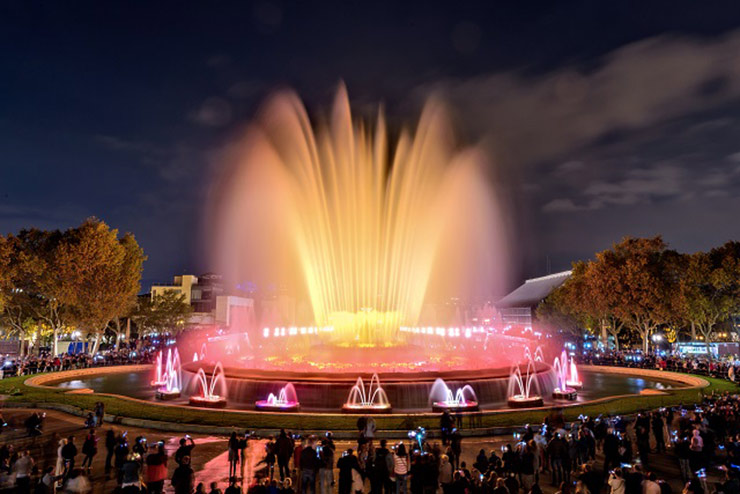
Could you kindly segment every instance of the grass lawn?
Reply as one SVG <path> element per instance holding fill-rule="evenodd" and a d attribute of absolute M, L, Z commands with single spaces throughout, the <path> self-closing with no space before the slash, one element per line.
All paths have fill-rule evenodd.
<path fill-rule="evenodd" d="M 117 416 L 158 421 L 226 427 L 234 427 L 238 429 L 271 429 L 355 431 L 357 416 L 334 414 L 294 414 L 264 413 L 248 411 L 239 413 L 227 411 L 198 409 L 188 407 L 163 406 L 96 394 L 72 394 L 56 389 L 43 389 L 26 386 L 24 382 L 29 376 L 0 379 L 0 394 L 6 396 L 5 401 L 41 407 L 48 404 L 62 404 L 73 407 L 81 411 L 92 411 L 96 401 L 105 402 L 106 413 Z M 646 409 L 700 402 L 704 394 L 738 391 L 738 386 L 725 380 L 698 376 L 709 381 L 709 386 L 701 390 L 693 389 L 672 389 L 661 395 L 639 395 L 612 399 L 592 404 L 587 404 L 564 408 L 566 420 L 573 420 L 582 414 L 591 416 L 600 414 L 623 415 Z M 513 411 L 473 414 L 469 424 L 466 417 L 463 429 L 502 427 L 541 423 L 548 410 L 543 409 L 530 411 Z M 439 415 L 420 415 L 374 416 L 378 430 L 398 430 L 403 431 L 420 426 L 432 429 L 438 428 Z"/>

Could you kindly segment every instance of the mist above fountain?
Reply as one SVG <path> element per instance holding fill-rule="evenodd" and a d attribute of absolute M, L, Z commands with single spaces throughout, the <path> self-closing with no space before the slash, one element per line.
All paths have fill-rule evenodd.
<path fill-rule="evenodd" d="M 381 386 L 378 374 L 373 374 L 367 389 L 361 377 L 360 376 L 350 390 L 347 400 L 343 406 L 343 411 L 357 413 L 386 413 L 391 411 L 391 405 L 385 391 Z"/>
<path fill-rule="evenodd" d="M 310 335 L 311 344 L 349 349 L 353 352 L 311 352 L 307 359 L 319 359 L 317 367 L 339 363 L 358 363 L 356 348 L 407 347 L 401 326 L 416 326 L 426 296 L 456 296 L 483 287 L 491 291 L 491 280 L 503 280 L 505 226 L 496 199 L 482 174 L 482 155 L 475 149 L 459 149 L 441 103 L 428 102 L 413 133 L 404 128 L 398 136 L 389 136 L 382 111 L 373 123 L 353 119 L 346 91 L 342 85 L 339 89 L 331 112 L 327 119 L 311 121 L 301 101 L 291 92 L 273 97 L 240 145 L 234 146 L 231 164 L 212 188 L 210 212 L 219 271 L 236 280 L 260 280 L 292 287 L 309 304 L 304 319 L 270 324 L 327 327 L 333 330 Z M 487 360 L 485 356 L 474 353 L 456 359 Z M 300 356 L 308 345 L 289 341 Z M 425 361 L 423 350 L 414 356 L 414 361 Z M 401 350 L 393 360 L 407 361 Z M 471 366 L 490 367 L 488 361 Z M 439 365 L 451 359 L 437 358 Z"/>
<path fill-rule="evenodd" d="M 256 409 L 268 411 L 297 411 L 300 406 L 295 388 L 290 382 L 280 389 L 277 396 L 272 393 L 271 392 L 265 400 L 258 400 L 255 404 Z"/>

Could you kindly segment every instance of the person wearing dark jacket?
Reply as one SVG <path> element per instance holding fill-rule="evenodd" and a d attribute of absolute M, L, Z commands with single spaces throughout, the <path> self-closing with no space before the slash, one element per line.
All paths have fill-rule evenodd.
<path fill-rule="evenodd" d="M 356 470 L 359 473 L 361 473 L 361 468 L 359 462 L 352 449 L 348 449 L 340 458 L 337 462 L 337 467 L 339 471 L 338 494 L 352 494 L 352 470 Z"/>
<path fill-rule="evenodd" d="M 64 462 L 64 466 L 65 478 L 68 477 L 74 468 L 75 462 L 75 458 L 78 452 L 77 448 L 74 443 L 74 436 L 69 436 L 68 439 L 67 444 L 63 446 L 61 452 L 62 458 Z"/>
<path fill-rule="evenodd" d="M 190 465 L 190 456 L 185 456 L 181 457 L 179 466 L 175 470 L 171 479 L 172 486 L 174 487 L 175 494 L 192 494 L 194 487 L 194 472 Z"/>
<path fill-rule="evenodd" d="M 290 477 L 289 462 L 293 454 L 294 446 L 293 440 L 288 435 L 284 429 L 281 429 L 276 442 L 276 451 L 278 467 L 281 481 L 282 481 L 286 478 Z"/>
<path fill-rule="evenodd" d="M 300 456 L 301 488 L 301 493 L 304 494 L 310 493 L 315 494 L 316 473 L 318 466 L 318 459 L 313 441 L 311 441 L 302 449 Z"/>
<path fill-rule="evenodd" d="M 86 467 L 88 474 L 91 468 L 94 456 L 97 454 L 97 443 L 98 439 L 95 433 L 95 429 L 91 429 L 83 443 L 82 452 L 85 456 L 83 460 L 82 466 L 83 470 Z"/>
<path fill-rule="evenodd" d="M 111 471 L 112 465 L 112 461 L 117 443 L 115 432 L 111 429 L 109 429 L 106 434 L 105 445 L 106 449 L 105 472 L 107 473 Z"/>

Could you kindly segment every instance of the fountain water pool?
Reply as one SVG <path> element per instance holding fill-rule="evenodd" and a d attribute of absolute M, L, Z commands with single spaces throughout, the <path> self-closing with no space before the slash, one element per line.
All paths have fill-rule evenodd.
<path fill-rule="evenodd" d="M 265 400 L 259 400 L 254 403 L 257 410 L 270 411 L 297 411 L 300 407 L 296 391 L 294 387 L 290 382 L 280 389 L 277 396 L 272 393 L 271 392 Z"/>

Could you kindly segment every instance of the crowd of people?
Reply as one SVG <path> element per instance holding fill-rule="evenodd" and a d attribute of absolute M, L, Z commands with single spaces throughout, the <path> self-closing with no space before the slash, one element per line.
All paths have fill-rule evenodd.
<path fill-rule="evenodd" d="M 92 355 L 84 352 L 78 353 L 62 353 L 54 356 L 51 351 L 41 351 L 37 354 L 0 356 L 0 378 L 35 374 L 45 372 L 61 371 L 101 366 L 136 364 L 145 364 L 150 363 L 155 359 L 157 346 L 148 340 L 143 340 L 137 345 L 123 345 L 116 349 L 105 350 Z"/>
<path fill-rule="evenodd" d="M 721 358 L 709 358 L 705 356 L 674 355 L 646 354 L 639 351 L 586 351 L 578 358 L 582 362 L 594 365 L 601 365 L 655 369 L 704 375 L 736 382 L 740 377 L 740 361 L 733 356 L 725 356 Z"/>
<path fill-rule="evenodd" d="M 115 482 L 115 492 L 128 494 L 174 492 L 178 494 L 237 494 L 246 490 L 251 494 L 455 494 L 540 494 L 547 483 L 561 494 L 671 494 L 671 486 L 654 471 L 662 456 L 671 455 L 684 484 L 683 494 L 740 493 L 740 398 L 736 395 L 711 395 L 698 406 L 657 409 L 628 418 L 617 416 L 580 417 L 576 422 L 566 424 L 561 409 L 548 412 L 541 426 L 524 428 L 498 449 L 480 449 L 475 457 L 463 458 L 462 437 L 450 415 L 442 414 L 439 434 L 430 439 L 422 428 L 409 432 L 409 440 L 392 442 L 369 435 L 367 423 L 353 446 L 339 450 L 332 434 L 300 436 L 282 430 L 275 437 L 259 438 L 252 433 L 232 433 L 227 442 L 228 485 L 198 485 L 192 463 L 197 444 L 188 434 L 180 439 L 176 450 L 168 452 L 164 441 L 149 443 L 144 436 L 129 438 L 126 432 L 100 431 L 101 420 L 86 420 L 84 434 L 61 438 L 52 436 L 41 448 L 56 452 L 56 461 L 42 466 L 36 463 L 29 449 L 8 443 L 0 447 L 0 486 L 19 493 L 87 493 L 100 478 Z M 35 413 L 26 419 L 26 431 L 32 439 L 43 431 L 44 415 Z M 92 477 L 94 460 L 99 453 L 105 455 L 104 467 Z M 722 481 L 709 483 L 706 476 L 709 471 L 722 473 Z M 250 463 L 249 454 L 258 454 L 258 461 Z M 96 407 L 93 417 L 104 411 Z"/>

